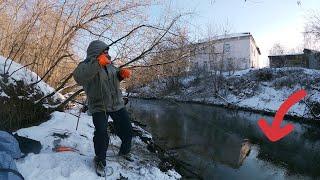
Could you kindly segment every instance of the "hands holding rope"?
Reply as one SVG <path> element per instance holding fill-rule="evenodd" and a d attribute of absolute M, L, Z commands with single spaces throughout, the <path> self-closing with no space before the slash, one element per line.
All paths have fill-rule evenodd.
<path fill-rule="evenodd" d="M 108 55 L 108 51 L 105 51 L 105 52 L 98 56 L 97 59 L 99 63 L 100 66 L 102 67 L 106 67 L 111 64 L 112 64 L 111 58 L 109 54 Z M 131 74 L 131 71 L 127 68 L 120 68 L 119 74 L 121 77 L 121 78 L 125 79 L 130 78 Z"/>

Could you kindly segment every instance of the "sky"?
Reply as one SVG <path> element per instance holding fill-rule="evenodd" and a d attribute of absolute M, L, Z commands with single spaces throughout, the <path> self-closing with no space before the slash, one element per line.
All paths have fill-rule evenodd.
<path fill-rule="evenodd" d="M 320 0 L 300 0 L 302 4 L 298 5 L 297 0 L 245 0 L 218 0 L 161 0 L 164 2 L 165 6 L 179 12 L 192 12 L 192 15 L 187 17 L 191 37 L 201 37 L 208 27 L 212 29 L 219 27 L 216 33 L 220 33 L 222 26 L 226 27 L 232 33 L 250 32 L 253 36 L 262 53 L 260 59 L 262 66 L 268 66 L 268 55 L 271 48 L 275 43 L 279 43 L 287 49 L 295 49 L 303 46 L 303 31 L 308 18 L 313 12 L 320 10 Z M 151 16 L 157 17 L 164 13 L 163 9 L 164 9 L 163 5 L 155 5 L 151 11 Z"/>

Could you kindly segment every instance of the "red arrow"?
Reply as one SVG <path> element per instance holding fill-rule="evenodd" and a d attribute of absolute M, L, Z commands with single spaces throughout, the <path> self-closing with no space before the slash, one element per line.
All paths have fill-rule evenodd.
<path fill-rule="evenodd" d="M 268 123 L 265 119 L 261 118 L 258 122 L 258 124 L 261 129 L 270 141 L 275 142 L 279 140 L 293 131 L 294 127 L 292 123 L 287 124 L 283 127 L 280 127 L 282 121 L 286 113 L 288 112 L 289 108 L 298 102 L 306 96 L 307 94 L 305 90 L 299 90 L 293 94 L 281 105 L 276 114 L 271 126 Z"/>

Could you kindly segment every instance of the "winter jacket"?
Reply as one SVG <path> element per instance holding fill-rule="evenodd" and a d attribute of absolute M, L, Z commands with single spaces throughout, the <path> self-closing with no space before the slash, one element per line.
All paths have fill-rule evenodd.
<path fill-rule="evenodd" d="M 120 82 L 119 69 L 112 64 L 108 65 L 105 67 L 101 67 L 98 63 L 97 57 L 105 50 L 109 48 L 108 45 L 101 41 L 97 40 L 91 42 L 87 50 L 87 56 L 85 60 L 78 65 L 73 74 L 73 76 L 76 82 L 83 87 L 88 99 L 88 108 L 91 113 L 100 112 L 112 112 L 117 111 L 124 107 L 124 103 L 122 99 L 122 94 L 120 88 Z"/>

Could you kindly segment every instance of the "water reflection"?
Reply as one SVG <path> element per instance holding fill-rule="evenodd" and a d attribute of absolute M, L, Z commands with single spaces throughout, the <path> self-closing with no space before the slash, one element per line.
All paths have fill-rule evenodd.
<path fill-rule="evenodd" d="M 313 127 L 309 125 L 302 125 L 294 122 L 295 128 L 294 132 L 279 142 L 273 143 L 269 142 L 260 131 L 256 123 L 257 120 L 262 117 L 270 121 L 272 117 L 260 115 L 260 114 L 228 110 L 223 108 L 192 104 L 179 104 L 163 101 L 132 99 L 129 104 L 129 108 L 137 119 L 143 123 L 148 125 L 147 128 L 156 137 L 162 140 L 165 140 L 163 145 L 168 149 L 172 148 L 177 150 L 181 158 L 190 163 L 207 179 L 241 179 L 245 178 L 256 179 L 268 179 L 272 178 L 283 179 L 301 179 L 314 178 L 320 175 L 320 157 L 319 132 L 318 127 Z M 248 157 L 246 156 L 251 148 L 250 143 L 243 140 L 249 139 L 253 146 Z"/>

